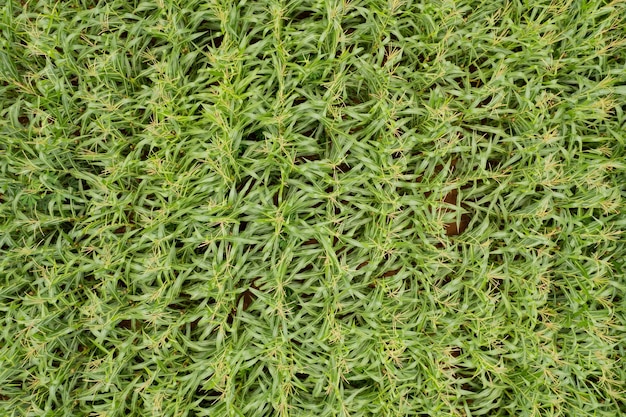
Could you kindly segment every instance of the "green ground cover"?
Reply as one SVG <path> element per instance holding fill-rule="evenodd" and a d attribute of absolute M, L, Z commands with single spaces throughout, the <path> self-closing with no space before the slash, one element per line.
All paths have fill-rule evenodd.
<path fill-rule="evenodd" d="M 0 416 L 615 416 L 626 414 L 626 264 L 626 2 L 591 0 L 424 1 L 410 0 L 109 0 L 0 0 Z"/>

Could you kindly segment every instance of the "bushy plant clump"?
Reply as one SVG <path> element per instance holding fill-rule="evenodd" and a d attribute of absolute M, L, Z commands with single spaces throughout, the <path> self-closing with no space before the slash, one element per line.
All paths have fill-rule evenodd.
<path fill-rule="evenodd" d="M 610 0 L 264 0 L 1 0 L 0 11 L 0 416 L 615 416 L 626 413 L 626 277 L 626 113 L 626 1 Z"/>

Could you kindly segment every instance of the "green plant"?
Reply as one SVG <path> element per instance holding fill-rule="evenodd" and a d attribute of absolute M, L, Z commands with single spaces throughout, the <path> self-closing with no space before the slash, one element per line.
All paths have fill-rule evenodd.
<path fill-rule="evenodd" d="M 279 0 L 3 1 L 0 10 L 0 414 L 8 416 L 482 416 L 615 416 L 625 412 L 625 320 L 626 74 L 626 3 L 618 0 L 553 1 Z"/>

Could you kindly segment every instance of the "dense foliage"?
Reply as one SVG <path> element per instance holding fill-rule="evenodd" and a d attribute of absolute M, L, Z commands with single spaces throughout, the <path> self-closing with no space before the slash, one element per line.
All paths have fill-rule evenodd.
<path fill-rule="evenodd" d="M 626 236 L 626 2 L 619 0 L 432 0 L 150 0 L 0 0 L 0 416 L 616 416 L 626 412 L 626 276 Z"/>

